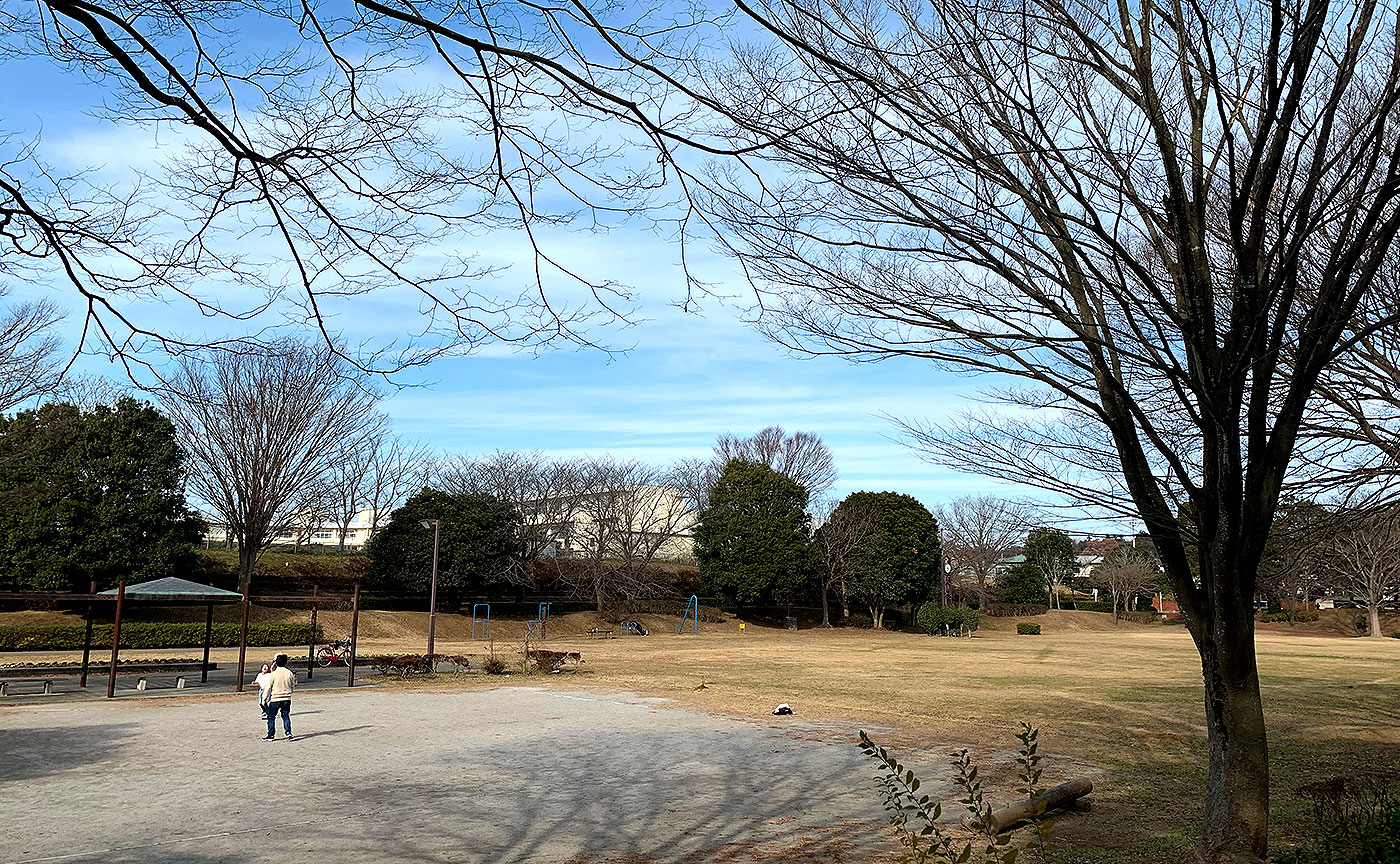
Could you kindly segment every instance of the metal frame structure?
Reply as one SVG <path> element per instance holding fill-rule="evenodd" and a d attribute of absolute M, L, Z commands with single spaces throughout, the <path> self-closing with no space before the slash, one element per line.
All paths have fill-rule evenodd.
<path fill-rule="evenodd" d="M 678 634 L 682 634 L 686 625 L 687 618 L 693 616 L 694 635 L 698 635 L 698 595 L 692 595 L 687 602 L 682 620 L 678 629 Z"/>

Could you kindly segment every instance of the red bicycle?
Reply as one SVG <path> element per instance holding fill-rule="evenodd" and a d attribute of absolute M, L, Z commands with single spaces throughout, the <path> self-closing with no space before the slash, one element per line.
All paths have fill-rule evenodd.
<path fill-rule="evenodd" d="M 316 657 L 318 664 L 322 667 L 327 667 L 336 663 L 342 663 L 348 667 L 351 661 L 350 640 L 346 639 L 332 642 L 320 648 L 317 652 Z"/>

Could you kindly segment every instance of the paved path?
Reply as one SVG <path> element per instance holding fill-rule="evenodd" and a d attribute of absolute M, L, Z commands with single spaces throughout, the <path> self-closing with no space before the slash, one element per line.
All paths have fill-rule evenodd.
<path fill-rule="evenodd" d="M 0 707 L 0 862 L 337 862 L 663 862 L 753 861 L 776 855 L 806 861 L 859 860 L 882 821 L 869 764 L 852 743 L 856 730 L 822 727 L 795 717 L 743 722 L 670 707 L 662 700 L 512 687 L 464 694 L 414 693 L 383 688 L 302 694 L 294 701 L 294 741 L 263 742 L 252 700 L 148 700 Z"/>

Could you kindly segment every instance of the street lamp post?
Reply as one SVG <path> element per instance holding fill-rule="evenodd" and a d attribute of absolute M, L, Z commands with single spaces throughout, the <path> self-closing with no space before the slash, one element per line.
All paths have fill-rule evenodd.
<path fill-rule="evenodd" d="M 436 596 L 440 526 L 440 521 L 436 519 L 426 519 L 419 523 L 425 528 L 432 528 L 434 532 L 434 540 L 430 589 L 430 610 L 428 626 L 427 654 L 431 664 L 434 652 L 435 636 Z"/>

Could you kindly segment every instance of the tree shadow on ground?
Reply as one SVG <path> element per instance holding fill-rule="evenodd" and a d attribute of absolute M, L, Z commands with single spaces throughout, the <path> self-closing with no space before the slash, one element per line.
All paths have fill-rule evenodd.
<path fill-rule="evenodd" d="M 123 741 L 139 733 L 139 724 L 125 723 L 75 727 L 61 727 L 9 728 L 0 733 L 0 778 L 0 785 L 29 780 L 74 769 L 88 767 L 111 759 Z"/>

